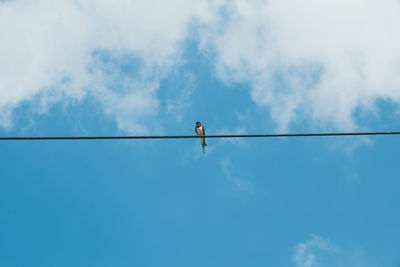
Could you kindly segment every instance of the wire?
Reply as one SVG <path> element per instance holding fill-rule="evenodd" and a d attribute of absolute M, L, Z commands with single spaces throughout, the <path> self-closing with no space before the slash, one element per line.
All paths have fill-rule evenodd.
<path fill-rule="evenodd" d="M 39 141 L 43 140 L 112 140 L 117 139 L 121 140 L 128 139 L 178 139 L 203 138 L 267 138 L 290 137 L 316 137 L 339 136 L 361 136 L 384 135 L 400 135 L 400 132 L 348 132 L 346 133 L 306 133 L 284 134 L 248 134 L 218 135 L 214 135 L 196 136 L 192 135 L 156 136 L 65 136 L 43 137 L 0 137 L 0 141 L 20 141 L 35 140 Z"/>

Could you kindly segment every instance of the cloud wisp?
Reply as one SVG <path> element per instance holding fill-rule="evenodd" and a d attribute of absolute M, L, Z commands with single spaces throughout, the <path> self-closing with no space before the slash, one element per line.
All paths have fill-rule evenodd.
<path fill-rule="evenodd" d="M 231 186 L 233 191 L 242 192 L 246 192 L 251 194 L 254 193 L 254 186 L 250 182 L 238 177 L 237 176 L 232 174 L 232 168 L 231 160 L 229 159 L 224 159 L 221 161 L 221 165 L 223 173 L 227 181 L 230 185 Z"/>
<path fill-rule="evenodd" d="M 325 239 L 317 235 L 311 235 L 310 239 L 304 242 L 298 244 L 295 248 L 295 252 L 293 256 L 293 260 L 297 267 L 313 267 L 322 266 L 326 267 L 333 266 L 351 267 L 362 266 L 376 266 L 366 260 L 366 256 L 361 249 L 354 251 L 348 251 L 333 243 L 327 239 Z"/>

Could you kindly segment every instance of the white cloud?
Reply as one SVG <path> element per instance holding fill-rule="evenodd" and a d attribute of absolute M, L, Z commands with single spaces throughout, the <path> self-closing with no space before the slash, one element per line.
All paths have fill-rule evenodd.
<path fill-rule="evenodd" d="M 115 117 L 121 129 L 133 132 L 145 132 L 146 128 L 142 121 L 156 116 L 158 109 L 158 100 L 156 96 L 159 80 L 163 77 L 175 66 L 180 63 L 183 42 L 188 35 L 189 26 L 196 21 L 207 21 L 213 16 L 208 1 L 161 0 L 143 1 L 83 0 L 72 1 L 66 0 L 53 1 L 49 0 L 16 0 L 0 3 L 0 126 L 11 127 L 11 111 L 24 101 L 31 101 L 39 95 L 43 103 L 56 101 L 62 99 L 81 99 L 90 93 L 104 106 L 106 113 Z M 99 64 L 96 52 L 105 53 L 114 61 L 122 60 L 126 57 L 135 57 L 140 65 L 135 77 L 128 75 L 107 75 L 107 62 Z M 110 66 L 111 70 L 115 72 L 115 66 Z"/>
<path fill-rule="evenodd" d="M 294 254 L 293 259 L 297 267 L 348 267 L 375 266 L 375 265 L 367 261 L 366 256 L 361 249 L 353 251 L 348 251 L 335 244 L 328 240 L 316 235 L 312 235 L 310 240 L 300 243 L 296 245 Z"/>
<path fill-rule="evenodd" d="M 254 1 L 236 0 L 229 1 L 222 13 L 226 19 L 220 22 L 219 26 L 211 25 L 209 30 L 202 31 L 202 50 L 217 55 L 216 67 L 219 77 L 228 82 L 247 82 L 251 84 L 251 94 L 256 103 L 270 108 L 272 117 L 279 125 L 281 129 L 285 129 L 296 119 L 307 119 L 323 127 L 329 125 L 339 129 L 353 129 L 357 127 L 353 116 L 355 110 L 370 111 L 374 108 L 374 103 L 378 98 L 393 101 L 398 104 L 400 100 L 400 37 L 398 33 L 400 29 L 400 3 L 396 0 L 373 1 L 355 0 L 286 0 Z"/>
<path fill-rule="evenodd" d="M 115 118 L 120 129 L 136 133 L 145 133 L 149 122 L 156 121 L 159 108 L 158 89 L 160 80 L 183 62 L 182 55 L 185 40 L 197 32 L 201 51 L 210 55 L 210 59 L 214 61 L 218 77 L 227 82 L 249 83 L 251 96 L 258 105 L 269 108 L 272 117 L 278 124 L 280 130 L 285 130 L 292 123 L 306 120 L 322 127 L 351 130 L 358 127 L 353 112 L 374 112 L 376 99 L 390 100 L 398 104 L 400 100 L 400 37 L 398 33 L 400 26 L 400 3 L 396 0 L 268 0 L 231 0 L 188 1 L 182 0 L 119 1 L 105 0 L 34 0 L 0 1 L 0 126 L 12 127 L 12 110 L 25 101 L 32 101 L 39 97 L 43 107 L 62 99 L 82 99 L 88 95 L 94 96 L 104 108 L 105 113 Z M 139 66 L 134 76 L 119 70 L 125 58 L 134 58 Z M 185 107 L 170 102 L 170 111 L 178 111 Z M 103 53 L 111 57 L 111 62 L 102 62 L 98 55 Z"/>
<path fill-rule="evenodd" d="M 297 266 L 301 267 L 305 267 L 320 266 L 320 263 L 317 263 L 320 261 L 319 256 L 320 253 L 334 253 L 334 254 L 338 252 L 338 248 L 334 247 L 328 240 L 325 240 L 318 236 L 312 235 L 311 240 L 301 243 L 296 246 L 296 250 L 295 254 L 293 258 Z"/>

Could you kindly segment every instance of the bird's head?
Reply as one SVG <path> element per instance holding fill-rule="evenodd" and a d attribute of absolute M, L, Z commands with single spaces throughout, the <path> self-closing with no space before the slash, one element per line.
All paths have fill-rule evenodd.
<path fill-rule="evenodd" d="M 196 123 L 196 127 L 197 125 L 198 127 L 202 125 L 201 124 L 198 120 Z"/>

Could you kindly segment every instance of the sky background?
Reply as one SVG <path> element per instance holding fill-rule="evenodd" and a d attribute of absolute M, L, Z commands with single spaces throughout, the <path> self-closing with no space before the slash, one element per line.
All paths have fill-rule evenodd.
<path fill-rule="evenodd" d="M 192 135 L 197 119 L 205 125 L 207 134 L 243 134 L 357 131 L 400 131 L 400 2 L 393 0 L 374 1 L 348 0 L 192 1 L 174 0 L 164 1 L 0 0 L 0 136 Z M 396 136 L 374 137 L 327 137 L 260 139 L 209 139 L 206 154 L 202 154 L 199 140 L 121 140 L 0 142 L 0 267 L 29 266 L 290 266 L 296 267 L 337 266 L 400 266 L 400 235 L 398 150 L 400 139 Z"/>

